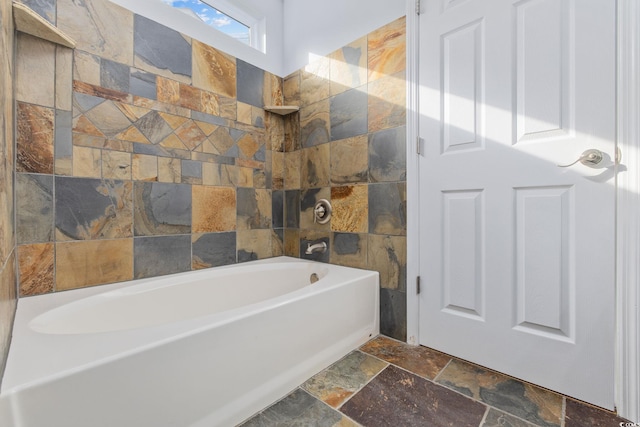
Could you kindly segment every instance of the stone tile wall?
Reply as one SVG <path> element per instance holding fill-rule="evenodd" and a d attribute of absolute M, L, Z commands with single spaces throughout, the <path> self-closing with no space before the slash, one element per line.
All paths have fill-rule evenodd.
<path fill-rule="evenodd" d="M 18 34 L 15 83 L 17 124 L 16 184 L 17 216 L 16 231 L 20 297 L 228 264 L 283 254 L 284 120 L 263 110 L 265 104 L 282 104 L 282 79 L 105 0 L 24 0 L 28 4 L 78 42 L 76 49 L 68 49 L 25 34 Z"/>
<path fill-rule="evenodd" d="M 2 377 L 9 345 L 14 314 L 16 306 L 16 279 L 14 209 L 13 195 L 14 183 L 13 171 L 14 167 L 14 120 L 12 80 L 13 74 L 13 58 L 14 30 L 12 14 L 12 4 L 10 0 L 0 0 L 0 379 Z"/>
<path fill-rule="evenodd" d="M 281 153 L 274 153 L 274 170 L 284 167 L 284 182 L 273 181 L 274 189 L 284 188 L 285 224 L 285 254 L 292 256 L 310 258 L 332 263 L 380 271 L 381 284 L 381 332 L 401 340 L 406 339 L 406 125 L 406 32 L 405 19 L 401 18 L 312 63 L 285 78 L 283 87 L 285 105 L 300 105 L 300 112 L 285 118 L 285 160 L 280 159 Z M 329 199 L 333 207 L 333 216 L 328 224 L 321 225 L 313 222 L 313 206 L 320 198 Z M 307 244 L 325 240 L 330 249 L 326 254 L 304 255 Z"/>

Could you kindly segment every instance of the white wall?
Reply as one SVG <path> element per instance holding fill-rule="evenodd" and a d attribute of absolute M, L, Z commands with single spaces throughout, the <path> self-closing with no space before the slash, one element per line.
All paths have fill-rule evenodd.
<path fill-rule="evenodd" d="M 284 55 L 283 70 L 285 76 L 309 63 L 310 54 L 324 56 L 370 32 L 406 14 L 406 0 L 284 0 Z"/>
<path fill-rule="evenodd" d="M 283 76 L 283 0 L 234 0 L 233 3 L 257 15 L 264 16 L 267 36 L 265 54 L 213 29 L 204 23 L 182 13 L 165 4 L 160 0 L 110 0 L 113 2 L 135 13 L 146 17 L 191 37 L 279 76 Z"/>

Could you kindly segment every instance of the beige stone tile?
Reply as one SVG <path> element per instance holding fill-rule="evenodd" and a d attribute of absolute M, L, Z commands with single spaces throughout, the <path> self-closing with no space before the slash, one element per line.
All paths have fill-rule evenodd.
<path fill-rule="evenodd" d="M 300 233 L 298 229 L 285 229 L 284 233 L 285 237 L 284 244 L 284 255 L 298 258 L 300 255 L 299 251 L 300 239 Z"/>
<path fill-rule="evenodd" d="M 17 302 L 16 287 L 16 274 L 14 252 L 12 252 L 9 257 L 8 262 L 5 264 L 3 269 L 0 265 L 0 308 L 1 306 L 0 315 L 0 361 L 3 361 L 4 357 L 8 352 L 14 316 Z"/>
<path fill-rule="evenodd" d="M 158 164 L 156 156 L 138 154 L 134 154 L 133 157 L 132 174 L 133 180 L 140 181 L 158 181 Z"/>
<path fill-rule="evenodd" d="M 237 167 L 237 178 L 236 187 L 249 187 L 254 188 L 254 172 L 253 168 L 247 167 Z"/>
<path fill-rule="evenodd" d="M 283 105 L 283 79 L 269 72 L 264 72 L 264 80 L 263 99 L 264 105 Z"/>
<path fill-rule="evenodd" d="M 157 76 L 156 81 L 157 100 L 162 103 L 175 104 L 180 104 L 180 83 L 174 80 L 169 79 L 161 76 Z"/>
<path fill-rule="evenodd" d="M 355 233 L 368 233 L 368 187 L 365 183 L 361 185 L 334 187 L 331 188 L 331 201 L 333 212 L 330 222 L 332 231 L 348 232 Z"/>
<path fill-rule="evenodd" d="M 280 190 L 284 189 L 285 169 L 285 159 L 286 153 L 276 152 L 271 152 L 272 170 L 272 190 Z"/>
<path fill-rule="evenodd" d="M 237 121 L 247 124 L 252 124 L 252 106 L 238 101 L 237 106 Z"/>
<path fill-rule="evenodd" d="M 284 105 L 291 105 L 300 106 L 301 103 L 300 98 L 300 71 L 297 71 L 284 78 L 283 85 L 283 91 Z"/>
<path fill-rule="evenodd" d="M 86 116 L 91 122 L 100 132 L 108 137 L 114 137 L 130 127 L 132 123 L 127 117 L 116 105 L 113 101 L 106 101 L 97 106 L 86 113 Z"/>
<path fill-rule="evenodd" d="M 159 157 L 157 158 L 158 176 L 158 181 L 162 182 L 173 183 L 181 183 L 181 160 L 172 158 Z M 204 170 L 204 164 L 203 167 Z"/>
<path fill-rule="evenodd" d="M 16 43 L 15 80 L 15 88 L 16 100 L 53 108 L 55 104 L 55 56 L 56 44 L 19 32 Z"/>
<path fill-rule="evenodd" d="M 312 188 L 328 186 L 330 181 L 330 144 L 322 144 L 317 146 L 306 148 L 302 150 L 301 165 L 301 188 Z"/>
<path fill-rule="evenodd" d="M 228 187 L 218 187 L 198 185 L 192 185 L 192 233 L 231 231 L 236 230 L 236 193 L 235 189 Z"/>
<path fill-rule="evenodd" d="M 19 288 L 21 297 L 49 293 L 54 291 L 54 243 L 43 243 L 39 244 L 23 245 L 18 248 Z"/>
<path fill-rule="evenodd" d="M 330 95 L 330 61 L 328 57 L 321 57 L 313 61 L 309 64 L 301 71 L 300 92 L 301 105 L 307 106 L 328 98 Z"/>
<path fill-rule="evenodd" d="M 331 95 L 333 96 L 351 88 L 359 87 L 367 83 L 367 37 L 365 36 L 345 46 L 329 55 L 330 61 L 330 79 Z"/>
<path fill-rule="evenodd" d="M 330 140 L 330 101 L 327 99 L 302 108 L 299 113 L 300 121 L 300 146 L 305 148 L 329 142 Z"/>
<path fill-rule="evenodd" d="M 92 54 L 76 49 L 73 52 L 73 79 L 93 85 L 100 85 L 100 59 Z"/>
<path fill-rule="evenodd" d="M 271 229 L 272 252 L 271 256 L 276 257 L 284 255 L 284 229 L 275 230 Z"/>
<path fill-rule="evenodd" d="M 368 140 L 367 135 L 361 135 L 355 137 L 331 142 L 330 176 L 332 184 L 342 184 L 368 181 Z"/>
<path fill-rule="evenodd" d="M 101 165 L 102 157 L 101 150 L 87 147 L 73 146 L 73 162 L 72 166 L 73 170 L 73 176 L 78 177 L 82 177 L 101 178 Z"/>
<path fill-rule="evenodd" d="M 77 42 L 76 48 L 123 64 L 133 65 L 133 13 L 109 1 L 89 0 L 78 2 L 71 0 L 57 0 L 57 27 Z"/>
<path fill-rule="evenodd" d="M 405 18 L 403 17 L 372 32 L 368 36 L 368 66 L 369 74 L 368 78 L 369 82 L 385 76 L 396 74 L 406 68 L 406 31 Z"/>
<path fill-rule="evenodd" d="M 407 245 L 405 236 L 392 236 L 376 235 L 370 234 L 368 244 L 368 269 L 374 270 L 380 272 L 380 287 L 385 288 L 393 289 L 405 291 L 406 286 L 406 273 Z"/>
<path fill-rule="evenodd" d="M 382 77 L 368 84 L 368 128 L 369 134 L 381 130 L 406 125 L 406 83 L 404 71 L 393 75 Z"/>
<path fill-rule="evenodd" d="M 238 178 L 239 168 L 233 165 L 218 164 L 212 163 L 203 163 L 202 168 L 202 174 L 203 184 L 209 186 L 233 186 L 237 184 Z"/>
<path fill-rule="evenodd" d="M 73 107 L 72 105 L 73 57 L 73 50 L 62 46 L 56 46 L 55 73 L 55 105 L 57 109 L 71 111 Z"/>
<path fill-rule="evenodd" d="M 265 122 L 267 137 L 267 149 L 276 152 L 285 152 L 285 120 L 281 115 L 270 113 L 265 113 Z"/>
<path fill-rule="evenodd" d="M 248 261 L 252 260 L 268 258 L 272 256 L 272 245 L 271 238 L 272 231 L 268 229 L 254 229 L 252 230 L 243 230 L 237 232 L 237 246 L 238 262 Z"/>
<path fill-rule="evenodd" d="M 299 189 L 301 188 L 301 176 L 302 154 L 302 150 L 297 150 L 297 151 L 285 153 L 284 160 L 285 161 L 284 168 L 284 187 L 286 190 Z"/>
<path fill-rule="evenodd" d="M 56 274 L 55 278 L 57 291 L 130 280 L 133 278 L 133 238 L 106 240 L 94 240 L 71 242 L 62 242 L 56 243 Z"/>
<path fill-rule="evenodd" d="M 235 58 L 201 42 L 193 39 L 192 46 L 192 63 L 193 73 L 192 80 L 194 86 L 232 98 L 236 98 L 236 63 Z"/>
<path fill-rule="evenodd" d="M 130 153 L 117 151 L 103 150 L 102 153 L 102 174 L 103 178 L 108 179 L 131 180 L 132 174 L 132 162 Z"/>

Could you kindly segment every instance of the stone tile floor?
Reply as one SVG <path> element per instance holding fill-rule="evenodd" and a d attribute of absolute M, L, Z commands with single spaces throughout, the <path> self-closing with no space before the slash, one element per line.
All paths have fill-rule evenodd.
<path fill-rule="evenodd" d="M 241 427 L 284 426 L 324 427 L 381 426 L 400 427 L 404 426 L 507 427 L 615 427 L 625 420 L 610 412 L 595 408 L 558 394 L 477 366 L 424 347 L 416 347 L 382 336 L 378 336 L 307 381 L 283 399 L 247 420 Z"/>

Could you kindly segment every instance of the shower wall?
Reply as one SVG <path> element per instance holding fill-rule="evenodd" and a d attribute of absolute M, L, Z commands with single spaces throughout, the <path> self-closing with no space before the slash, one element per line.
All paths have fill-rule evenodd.
<path fill-rule="evenodd" d="M 274 179 L 273 189 L 284 188 L 285 222 L 285 254 L 379 271 L 381 282 L 381 332 L 401 340 L 406 340 L 406 103 L 406 18 L 400 18 L 335 51 L 331 54 L 317 59 L 284 79 L 284 104 L 300 106 L 300 111 L 285 118 L 285 153 L 274 153 L 274 171 L 284 168 L 284 183 Z M 328 199 L 333 206 L 333 216 L 328 224 L 314 223 L 313 206 L 320 199 Z M 308 244 L 325 241 L 331 249 L 325 253 L 304 254 Z"/>
<path fill-rule="evenodd" d="M 13 54 L 14 32 L 12 13 L 12 4 L 10 0 L 0 0 L 0 379 L 4 368 L 8 350 L 16 304 L 15 235 L 13 194 L 14 182 L 13 170 L 14 166 L 14 122 L 12 81 L 13 73 Z"/>
<path fill-rule="evenodd" d="M 21 33 L 17 37 L 16 77 L 17 147 L 16 179 L 18 263 L 20 297 L 228 264 L 283 254 L 282 205 L 272 206 L 272 182 L 284 179 L 272 170 L 273 155 L 283 151 L 284 133 L 283 118 L 264 111 L 263 106 L 282 103 L 282 79 L 214 48 L 104 0 L 66 1 L 33 0 L 25 2 L 77 42 L 73 50 Z"/>

